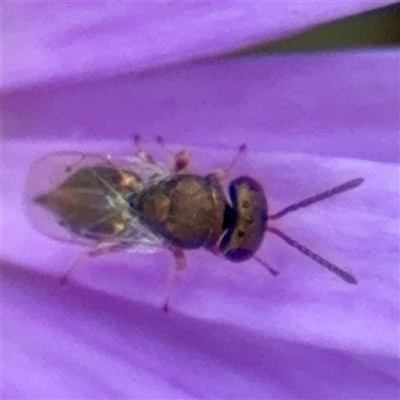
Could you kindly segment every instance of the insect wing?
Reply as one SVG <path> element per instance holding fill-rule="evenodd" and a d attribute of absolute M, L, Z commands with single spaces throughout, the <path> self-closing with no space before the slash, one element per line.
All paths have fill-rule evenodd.
<path fill-rule="evenodd" d="M 127 157 L 113 158 L 99 154 L 88 154 L 77 152 L 59 152 L 47 155 L 35 162 L 28 174 L 25 190 L 25 207 L 29 218 L 36 229 L 47 236 L 62 241 L 91 245 L 95 242 L 119 245 L 139 251 L 154 251 L 163 245 L 163 240 L 142 224 L 139 217 L 132 214 L 128 203 L 123 195 L 142 190 L 147 183 L 163 178 L 169 173 L 162 166 L 137 157 Z"/>

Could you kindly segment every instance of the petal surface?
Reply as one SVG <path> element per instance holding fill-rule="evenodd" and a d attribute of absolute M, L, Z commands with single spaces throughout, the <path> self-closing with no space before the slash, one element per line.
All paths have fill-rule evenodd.
<path fill-rule="evenodd" d="M 316 25 L 393 3 L 396 1 L 312 2 L 306 1 L 265 2 L 160 2 L 40 2 L 2 2 L 2 42 L 3 46 L 2 87 L 7 89 L 23 86 L 41 85 L 45 82 L 64 83 L 72 80 L 85 81 L 156 68 L 168 64 L 217 55 L 267 41 L 271 41 L 291 35 Z"/>
<path fill-rule="evenodd" d="M 331 53 L 267 57 L 210 62 L 175 67 L 145 75 L 116 78 L 103 82 L 71 85 L 61 88 L 50 85 L 34 89 L 16 91 L 3 96 L 3 137 L 45 141 L 62 138 L 70 142 L 80 142 L 92 137 L 98 140 L 128 140 L 134 132 L 142 135 L 145 140 L 152 141 L 160 134 L 168 141 L 188 146 L 230 147 L 246 142 L 250 148 L 267 151 L 314 152 L 322 155 L 361 158 L 379 161 L 399 162 L 399 154 L 399 61 L 398 50 Z"/>
<path fill-rule="evenodd" d="M 395 399 L 399 398 L 399 196 L 399 58 L 396 50 L 286 56 L 182 65 L 150 73 L 115 78 L 119 74 L 234 49 L 268 37 L 274 39 L 316 23 L 382 4 L 377 2 L 325 3 L 317 13 L 315 3 L 305 3 L 297 15 L 280 13 L 287 3 L 278 3 L 250 29 L 251 13 L 238 14 L 237 5 L 200 5 L 184 13 L 177 2 L 169 7 L 188 30 L 215 15 L 215 29 L 210 25 L 199 46 L 190 34 L 182 40 L 174 27 L 160 29 L 171 46 L 159 53 L 163 42 L 151 35 L 141 50 L 120 52 L 133 37 L 138 42 L 155 27 L 141 8 L 143 28 L 132 31 L 132 17 L 122 18 L 128 7 L 152 7 L 147 5 L 119 5 L 111 15 L 108 6 L 74 5 L 7 5 L 15 17 L 6 28 L 7 43 L 14 43 L 18 51 L 10 56 L 4 82 L 7 92 L 3 95 L 2 170 L 2 399 L 170 398 Z M 46 152 L 65 150 L 132 154 L 135 150 L 130 138 L 133 132 L 141 133 L 146 143 L 161 133 L 172 152 L 184 146 L 192 151 L 194 171 L 203 174 L 228 165 L 235 155 L 234 147 L 246 141 L 250 149 L 247 158 L 240 160 L 231 174 L 249 174 L 259 180 L 266 190 L 271 214 L 297 201 L 360 175 L 367 180 L 360 188 L 276 221 L 278 228 L 355 275 L 359 283 L 352 287 L 271 235 L 267 235 L 258 256 L 280 271 L 280 277 L 272 278 L 254 259 L 244 264 L 232 264 L 204 251 L 188 252 L 188 269 L 176 277 L 169 315 L 161 312 L 172 256 L 165 251 L 150 255 L 133 253 L 113 254 L 88 260 L 76 271 L 69 285 L 60 286 L 60 278 L 84 249 L 49 239 L 35 231 L 23 211 L 24 182 L 31 164 Z M 223 38 L 224 15 L 238 15 L 235 31 Z M 15 25 L 31 16 L 32 24 L 26 28 L 31 42 L 19 37 Z M 168 153 L 152 144 L 148 149 L 168 161 Z M 52 6 L 66 11 L 61 20 L 53 19 Z M 277 25 L 267 25 L 263 19 L 279 16 Z M 110 48 L 98 53 L 99 43 L 110 42 Z M 26 44 L 25 59 L 21 61 L 21 40 Z M 144 47 L 154 41 L 154 51 Z M 109 75 L 107 82 L 95 80 Z"/>
<path fill-rule="evenodd" d="M 392 185 L 399 173 L 399 166 L 366 161 L 279 153 L 251 153 L 248 169 L 254 172 L 266 187 L 272 213 L 292 202 L 324 190 L 349 178 L 363 176 L 367 181 L 358 189 L 302 211 L 274 224 L 294 238 L 353 273 L 359 282 L 356 286 L 346 284 L 271 235 L 266 237 L 258 256 L 280 271 L 280 276 L 273 278 L 255 261 L 239 264 L 231 264 L 203 251 L 189 252 L 189 268 L 176 277 L 169 315 L 161 312 L 168 270 L 173 264 L 172 256 L 164 252 L 151 255 L 113 254 L 90 260 L 77 270 L 68 286 L 60 286 L 59 278 L 68 263 L 80 250 L 56 243 L 37 234 L 15 215 L 16 228 L 6 224 L 3 231 L 14 237 L 18 264 L 3 263 L 3 344 L 4 398 L 288 398 L 377 399 L 398 397 L 399 338 L 399 241 L 398 189 Z M 214 153 L 208 150 L 198 155 L 201 161 Z M 4 215 L 11 209 L 5 203 Z"/>

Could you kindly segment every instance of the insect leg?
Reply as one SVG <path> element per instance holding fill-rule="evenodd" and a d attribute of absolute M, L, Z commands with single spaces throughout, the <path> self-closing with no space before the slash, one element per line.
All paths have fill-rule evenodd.
<path fill-rule="evenodd" d="M 174 256 L 176 264 L 170 270 L 168 274 L 166 291 L 165 300 L 162 309 L 165 313 L 169 311 L 169 304 L 173 286 L 173 283 L 176 272 L 185 269 L 187 265 L 186 259 L 184 251 L 180 248 L 175 246 L 171 246 L 170 250 L 171 250 Z"/>
<path fill-rule="evenodd" d="M 154 159 L 148 152 L 143 149 L 143 143 L 142 138 L 140 134 L 134 134 L 133 138 L 135 145 L 137 149 L 137 153 L 139 158 L 151 164 L 157 165 Z"/>
<path fill-rule="evenodd" d="M 278 274 L 280 273 L 271 267 L 263 260 L 257 256 L 253 256 L 253 257 L 257 262 L 263 266 L 274 276 L 280 275 Z"/>
<path fill-rule="evenodd" d="M 231 163 L 225 170 L 228 171 L 232 169 L 238 160 L 241 156 L 246 150 L 247 149 L 247 145 L 245 144 L 243 144 L 239 146 L 236 156 L 233 159 Z"/>
<path fill-rule="evenodd" d="M 247 145 L 245 144 L 241 144 L 243 145 L 240 145 L 237 151 L 237 153 L 229 165 L 224 168 L 220 169 L 218 169 L 215 173 L 215 174 L 219 180 L 228 179 L 229 177 L 230 172 L 237 162 L 242 155 L 246 150 L 247 149 Z"/>
<path fill-rule="evenodd" d="M 61 278 L 61 284 L 67 284 L 71 278 L 72 274 L 80 267 L 83 261 L 87 258 L 95 257 L 114 252 L 125 250 L 126 248 L 120 246 L 115 244 L 100 244 L 99 246 L 87 252 L 80 254 L 77 258 Z"/>
<path fill-rule="evenodd" d="M 310 258 L 316 262 L 329 270 L 334 273 L 342 279 L 347 282 L 353 284 L 357 284 L 356 279 L 349 273 L 343 270 L 312 251 L 289 237 L 281 231 L 277 229 L 272 227 L 268 227 L 266 231 L 272 232 L 286 242 L 286 243 L 295 248 L 303 254 Z"/>
<path fill-rule="evenodd" d="M 180 173 L 189 173 L 189 166 L 190 158 L 186 150 L 181 150 L 176 153 L 171 152 L 166 145 L 163 137 L 160 134 L 157 138 L 157 142 L 161 147 L 163 151 L 167 153 L 169 157 L 173 159 L 173 172 Z M 143 149 L 142 138 L 139 134 L 135 134 L 133 139 L 138 150 L 138 156 L 141 160 L 153 165 L 159 168 L 159 164 L 155 162 L 154 158 L 148 153 Z"/>
<path fill-rule="evenodd" d="M 171 248 L 171 252 L 172 251 L 175 258 L 176 264 L 176 270 L 179 271 L 186 269 L 187 265 L 185 254 L 182 248 L 174 246 L 172 247 Z"/>
<path fill-rule="evenodd" d="M 79 158 L 73 165 L 67 165 L 65 168 L 65 172 L 69 174 L 70 172 L 71 174 L 72 169 L 77 167 L 83 160 L 85 157 L 85 155 L 81 154 L 80 153 Z"/>
<path fill-rule="evenodd" d="M 157 137 L 157 141 L 164 151 L 168 153 L 173 159 L 174 167 L 174 171 L 177 173 L 189 173 L 190 171 L 189 167 L 190 159 L 188 152 L 185 150 L 180 150 L 180 151 L 176 153 L 172 153 L 167 147 L 164 138 L 160 135 L 158 136 Z"/>
<path fill-rule="evenodd" d="M 88 255 L 85 253 L 81 253 L 76 259 L 73 263 L 63 275 L 60 280 L 60 283 L 63 285 L 67 284 L 69 282 L 74 271 L 76 271 L 81 264 L 84 260 L 84 258 Z"/>

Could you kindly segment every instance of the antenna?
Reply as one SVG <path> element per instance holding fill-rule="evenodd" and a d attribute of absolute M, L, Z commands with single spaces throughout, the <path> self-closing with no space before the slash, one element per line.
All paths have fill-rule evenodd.
<path fill-rule="evenodd" d="M 345 281 L 352 284 L 357 284 L 357 280 L 349 273 L 343 270 L 337 266 L 331 263 L 322 257 L 313 252 L 309 249 L 289 237 L 281 231 L 277 229 L 269 226 L 266 230 L 273 233 L 285 241 L 285 242 L 313 260 L 338 276 Z"/>
<path fill-rule="evenodd" d="M 300 252 L 313 260 L 338 276 L 345 281 L 351 284 L 357 284 L 357 281 L 354 276 L 335 265 L 289 237 L 280 230 L 273 227 L 267 227 L 266 230 L 274 234 L 291 246 L 295 248 Z M 307 207 L 313 204 L 321 201 L 333 196 L 355 188 L 359 186 L 364 182 L 364 178 L 357 178 L 337 186 L 331 189 L 291 205 L 285 208 L 279 212 L 268 217 L 269 220 L 275 220 L 280 218 L 291 212 L 295 211 L 301 208 Z M 256 258 L 257 261 L 265 266 L 271 273 L 275 275 L 270 269 L 272 269 L 260 259 Z"/>
<path fill-rule="evenodd" d="M 359 186 L 364 182 L 364 178 L 357 178 L 352 180 L 321 193 L 296 203 L 289 206 L 277 213 L 269 216 L 268 219 L 273 220 L 278 219 L 289 213 L 308 206 L 326 199 L 333 196 L 344 192 L 348 190 L 353 189 Z"/>

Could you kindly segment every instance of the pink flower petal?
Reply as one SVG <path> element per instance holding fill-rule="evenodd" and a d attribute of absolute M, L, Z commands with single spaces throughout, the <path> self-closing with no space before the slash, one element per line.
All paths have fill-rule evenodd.
<path fill-rule="evenodd" d="M 396 2 L 393 1 L 314 2 L 297 0 L 281 2 L 81 2 L 52 2 L 48 3 L 6 2 L 2 4 L 3 65 L 2 76 L 3 88 L 40 84 L 46 81 L 61 82 L 92 80 L 124 73 L 149 69 L 172 63 L 220 54 L 269 40 L 274 40 L 299 32 L 312 26 Z"/>

